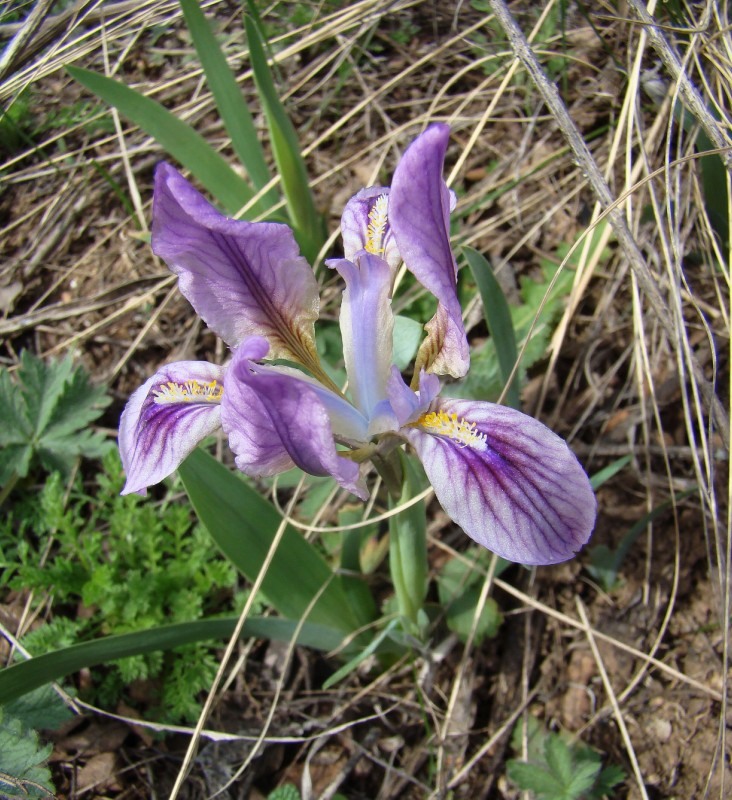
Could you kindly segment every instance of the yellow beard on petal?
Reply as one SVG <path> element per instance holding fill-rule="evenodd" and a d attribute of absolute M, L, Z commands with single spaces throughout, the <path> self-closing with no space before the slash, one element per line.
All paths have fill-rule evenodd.
<path fill-rule="evenodd" d="M 463 447 L 470 447 L 480 452 L 486 450 L 486 434 L 478 431 L 475 423 L 461 417 L 454 413 L 448 413 L 443 411 L 423 413 L 413 425 L 433 435 L 445 436 L 457 442 Z"/>
<path fill-rule="evenodd" d="M 189 403 L 220 403 L 222 398 L 224 389 L 223 385 L 214 380 L 209 383 L 191 379 L 182 383 L 170 382 L 162 385 L 157 389 L 153 390 L 156 404 Z"/>
<path fill-rule="evenodd" d="M 369 220 L 365 245 L 364 249 L 368 252 L 375 255 L 384 255 L 384 238 L 388 221 L 388 197 L 385 195 L 380 195 L 377 199 L 370 211 L 368 216 Z"/>

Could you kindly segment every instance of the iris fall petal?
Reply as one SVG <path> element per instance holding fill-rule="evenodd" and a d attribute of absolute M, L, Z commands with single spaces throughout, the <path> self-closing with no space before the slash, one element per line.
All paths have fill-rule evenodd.
<path fill-rule="evenodd" d="M 170 475 L 203 439 L 212 434 L 220 427 L 220 400 L 223 392 L 224 368 L 205 362 L 184 361 L 167 364 L 131 395 L 121 418 L 119 432 L 119 449 L 127 479 L 122 494 L 135 493 L 144 494 L 147 488 Z"/>
<path fill-rule="evenodd" d="M 233 348 L 250 335 L 266 336 L 271 346 L 270 357 L 287 358 L 306 364 L 316 360 L 313 324 L 318 316 L 319 303 L 318 286 L 312 270 L 300 253 L 292 231 L 286 225 L 274 223 L 253 223 L 227 218 L 219 212 L 172 166 L 162 163 L 156 169 L 153 211 L 152 248 L 179 277 L 180 290 L 211 329 Z"/>
<path fill-rule="evenodd" d="M 438 499 L 446 512 L 475 541 L 508 560 L 529 564 L 552 564 L 571 558 L 588 539 L 594 526 L 596 501 L 587 476 L 576 458 L 562 439 L 536 420 L 512 409 L 484 402 L 442 399 L 433 404 L 432 409 L 445 422 L 442 434 L 436 426 L 422 425 L 404 428 L 403 433 L 417 451 Z M 450 422 L 456 432 L 462 420 L 462 436 L 449 435 Z"/>

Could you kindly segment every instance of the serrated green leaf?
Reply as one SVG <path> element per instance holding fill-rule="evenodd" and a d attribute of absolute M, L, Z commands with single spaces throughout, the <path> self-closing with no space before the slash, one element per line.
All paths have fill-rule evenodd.
<path fill-rule="evenodd" d="M 590 797 L 599 799 L 608 795 L 613 791 L 614 787 L 625 780 L 626 774 L 624 770 L 616 765 L 609 765 L 603 768 L 598 776 L 592 791 Z"/>
<path fill-rule="evenodd" d="M 18 718 L 26 729 L 33 729 L 56 730 L 65 722 L 74 716 L 73 714 L 63 701 L 59 695 L 49 684 L 34 691 L 28 693 L 5 705 L 3 710 L 9 715 Z"/>
<path fill-rule="evenodd" d="M 573 773 L 573 761 L 571 752 L 568 746 L 560 736 L 550 734 L 545 741 L 545 756 L 547 765 L 560 783 L 565 787 L 570 787 Z"/>
<path fill-rule="evenodd" d="M 3 367 L 0 371 L 0 448 L 12 444 L 20 444 L 29 440 L 32 435 L 33 428 L 29 420 L 25 400 L 22 392 L 11 378 L 9 371 Z"/>
<path fill-rule="evenodd" d="M 235 214 L 253 197 L 253 192 L 248 184 L 202 136 L 156 101 L 113 79 L 89 70 L 66 65 L 67 72 L 76 80 L 141 128 L 158 142 L 164 150 L 190 171 L 219 202 L 227 213 Z"/>
<path fill-rule="evenodd" d="M 0 797 L 42 797 L 53 796 L 54 792 L 50 771 L 45 764 L 52 752 L 52 745 L 41 746 L 35 731 L 25 728 L 20 720 L 8 714 L 6 709 L 0 708 Z"/>
<path fill-rule="evenodd" d="M 301 800 L 301 795 L 295 786 L 291 784 L 285 784 L 277 788 L 267 795 L 267 800 Z"/>
<path fill-rule="evenodd" d="M 220 116 L 231 139 L 232 146 L 240 162 L 245 168 L 255 188 L 260 190 L 269 183 L 271 177 L 252 117 L 235 77 L 229 66 L 209 23 L 201 10 L 198 0 L 179 0 L 183 13 Z M 252 213 L 263 212 L 277 204 L 279 198 L 276 190 L 270 189 L 257 204 Z"/>
<path fill-rule="evenodd" d="M 573 798 L 583 798 L 594 786 L 601 769 L 601 764 L 587 761 L 583 762 L 579 761 L 574 765 L 568 786 L 568 794 Z"/>
<path fill-rule="evenodd" d="M 509 778 L 518 785 L 520 789 L 534 792 L 538 798 L 546 798 L 546 800 L 565 800 L 564 788 L 552 772 L 536 764 L 510 759 L 507 763 L 507 773 Z"/>
<path fill-rule="evenodd" d="M 34 437 L 38 440 L 42 437 L 63 393 L 65 384 L 71 375 L 73 364 L 70 355 L 58 361 L 45 362 L 26 350 L 21 354 L 20 365 L 18 372 L 18 384 L 25 400 L 28 418 L 32 425 Z"/>
<path fill-rule="evenodd" d="M 325 240 L 324 221 L 316 209 L 297 135 L 279 98 L 258 30 L 253 19 L 248 14 L 245 18 L 245 27 L 254 77 L 270 135 L 270 141 L 280 177 L 290 219 L 294 232 L 306 258 L 313 263 Z"/>

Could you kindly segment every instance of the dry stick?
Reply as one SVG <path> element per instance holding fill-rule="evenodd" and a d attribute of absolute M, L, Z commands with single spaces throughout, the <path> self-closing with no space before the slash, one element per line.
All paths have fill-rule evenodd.
<path fill-rule="evenodd" d="M 580 599 L 576 598 L 577 609 L 580 617 L 606 692 L 614 711 L 616 722 L 620 730 L 640 793 L 644 799 L 648 800 L 648 796 L 638 760 L 621 710 L 599 650 L 583 605 Z"/>
<path fill-rule="evenodd" d="M 283 518 L 277 530 L 257 576 L 250 590 L 250 594 L 240 615 L 232 635 L 229 640 L 220 665 L 201 712 L 170 795 L 169 800 L 176 800 L 192 765 L 205 724 L 212 709 L 219 687 L 223 683 L 224 674 L 243 631 L 244 625 L 249 615 L 255 599 L 259 592 L 287 528 L 287 521 Z M 294 492 L 287 510 L 289 516 L 300 496 L 303 483 L 302 479 Z"/>
<path fill-rule="evenodd" d="M 54 0 L 39 0 L 8 46 L 0 59 L 0 81 L 12 70 L 20 52 L 26 50 L 26 46 L 32 38 L 50 10 Z"/>
<path fill-rule="evenodd" d="M 645 32 L 652 47 L 676 83 L 684 104 L 697 120 L 716 148 L 729 148 L 732 142 L 723 132 L 722 126 L 716 121 L 707 108 L 703 98 L 687 76 L 681 61 L 643 4 L 637 0 L 628 0 L 628 4 L 645 27 Z M 725 151 L 721 156 L 728 169 L 732 168 L 732 153 Z"/>
<path fill-rule="evenodd" d="M 661 295 L 641 251 L 628 226 L 623 209 L 615 205 L 612 193 L 583 138 L 571 118 L 554 84 L 546 75 L 523 34 L 503 0 L 490 0 L 491 7 L 508 38 L 515 55 L 524 65 L 540 92 L 570 147 L 578 164 L 585 175 L 598 201 L 608 214 L 608 219 L 638 281 L 675 350 L 681 349 L 677 333 L 671 322 L 673 315 Z M 692 371 L 727 447 L 729 446 L 729 420 L 725 410 L 715 393 L 714 387 L 707 379 L 697 360 L 690 355 Z M 711 141 L 719 140 L 719 133 L 713 138 L 709 133 Z M 722 147 L 729 146 L 723 140 Z"/>

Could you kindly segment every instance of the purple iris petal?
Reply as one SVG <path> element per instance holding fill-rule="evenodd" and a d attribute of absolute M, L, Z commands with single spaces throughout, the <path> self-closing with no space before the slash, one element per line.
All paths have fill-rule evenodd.
<path fill-rule="evenodd" d="M 228 218 L 221 214 L 170 165 L 163 163 L 156 169 L 153 211 L 152 248 L 179 277 L 180 290 L 211 329 L 233 348 L 249 335 L 267 336 L 271 346 L 270 356 L 288 358 L 305 363 L 310 359 L 317 360 L 314 342 L 313 322 L 318 318 L 319 300 L 317 283 L 311 268 L 300 254 L 292 232 L 286 225 L 271 223 L 252 223 Z"/>
<path fill-rule="evenodd" d="M 361 498 L 366 500 L 368 493 L 359 481 L 358 464 L 337 455 L 331 423 L 323 403 L 308 382 L 265 368 L 261 372 L 255 362 L 267 356 L 268 344 L 261 336 L 245 340 L 235 353 L 227 373 L 227 385 L 221 409 L 221 420 L 238 468 L 245 473 L 254 476 L 270 476 L 295 466 L 313 475 L 330 475 L 342 486 Z"/>
<path fill-rule="evenodd" d="M 417 451 L 438 499 L 446 512 L 475 541 L 506 559 L 526 564 L 552 564 L 571 558 L 588 539 L 593 529 L 596 511 L 596 500 L 585 472 L 564 441 L 538 421 L 510 408 L 477 401 L 440 400 L 432 406 L 437 417 L 420 417 L 420 427 L 406 427 L 402 432 Z M 441 422 L 444 430 L 438 431 Z"/>
<path fill-rule="evenodd" d="M 449 138 L 449 126 L 441 124 L 431 126 L 413 141 L 398 164 L 394 174 L 389 199 L 389 219 L 399 252 L 409 270 L 438 300 L 438 312 L 427 327 L 428 335 L 417 356 L 417 369 L 424 367 L 433 372 L 460 377 L 465 375 L 469 366 L 469 350 L 457 295 L 457 266 L 450 246 L 449 223 L 451 196 L 442 176 L 444 158 Z"/>
<path fill-rule="evenodd" d="M 341 225 L 345 258 L 353 262 L 357 253 L 363 250 L 382 257 L 390 266 L 392 275 L 396 272 L 401 260 L 388 219 L 388 188 L 376 186 L 362 189 L 348 201 L 342 214 Z"/>
<path fill-rule="evenodd" d="M 220 398 L 223 390 L 224 368 L 205 362 L 186 361 L 172 363 L 163 367 L 131 396 L 121 417 L 119 433 L 119 449 L 127 479 L 122 494 L 137 493 L 145 494 L 146 488 L 159 482 L 172 473 L 202 440 L 220 428 Z"/>
<path fill-rule="evenodd" d="M 381 257 L 361 251 L 355 258 L 355 263 L 342 258 L 328 261 L 328 266 L 336 268 L 346 283 L 340 313 L 340 322 L 343 344 L 344 359 L 349 381 L 349 388 L 357 408 L 371 421 L 377 406 L 386 399 L 386 384 L 392 363 L 394 322 L 390 299 L 391 275 L 388 264 Z"/>
<path fill-rule="evenodd" d="M 418 394 L 406 385 L 397 367 L 393 365 L 387 384 L 387 392 L 391 406 L 397 418 L 400 427 L 416 420 L 418 416 L 425 412 L 440 390 L 439 378 L 433 374 L 429 374 L 422 370 L 420 374 Z"/>

